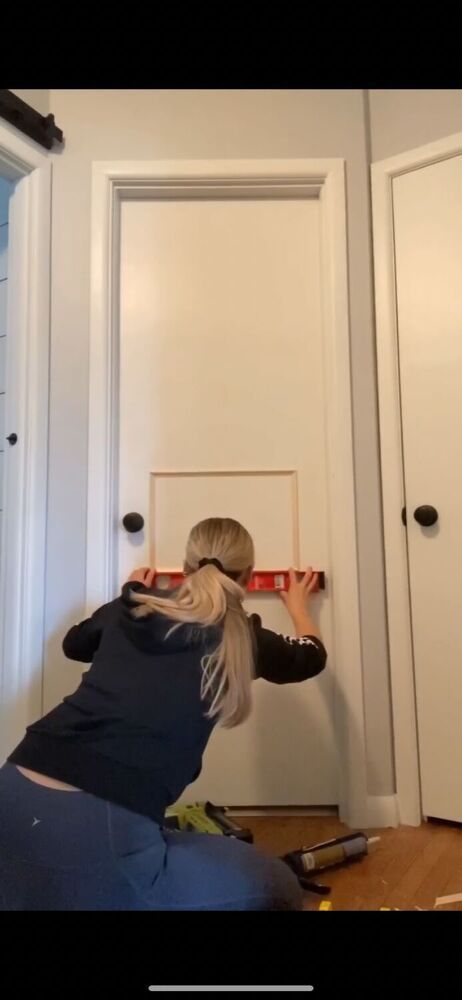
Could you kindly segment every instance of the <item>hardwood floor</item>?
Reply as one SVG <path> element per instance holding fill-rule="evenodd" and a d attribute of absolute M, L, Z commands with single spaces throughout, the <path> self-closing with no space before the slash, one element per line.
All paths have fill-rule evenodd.
<path fill-rule="evenodd" d="M 370 836 L 380 835 L 380 843 L 372 846 L 370 855 L 356 863 L 319 873 L 315 878 L 333 888 L 329 897 L 321 897 L 307 893 L 304 909 L 317 910 L 322 898 L 330 899 L 333 910 L 379 910 L 381 906 L 416 911 L 433 909 L 436 897 L 462 892 L 462 826 L 431 820 L 418 827 L 366 831 Z M 295 849 L 352 832 L 334 817 L 252 817 L 244 816 L 235 820 L 253 831 L 255 845 L 268 853 L 278 856 Z M 462 909 L 462 902 L 441 907 L 441 910 Z"/>

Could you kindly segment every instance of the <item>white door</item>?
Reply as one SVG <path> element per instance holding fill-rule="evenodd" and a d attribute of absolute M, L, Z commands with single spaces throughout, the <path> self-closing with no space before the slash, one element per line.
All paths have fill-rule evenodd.
<path fill-rule="evenodd" d="M 2 530 L 4 499 L 4 471 L 6 438 L 5 412 L 6 394 L 6 357 L 7 335 L 7 302 L 8 270 L 8 242 L 9 200 L 14 186 L 8 181 L 0 177 L 0 581 L 2 572 Z"/>
<path fill-rule="evenodd" d="M 2 595 L 6 585 L 5 558 L 7 530 L 9 526 L 6 514 L 11 514 L 10 509 L 6 510 L 6 494 L 7 464 L 11 457 L 7 452 L 11 451 L 7 438 L 10 430 L 6 423 L 7 395 L 8 388 L 8 404 L 11 397 L 11 386 L 7 371 L 7 346 L 10 346 L 11 338 L 7 338 L 8 329 L 7 312 L 9 222 L 10 198 L 14 188 L 12 183 L 0 176 L 0 609 L 2 602 Z M 7 746 L 5 740 L 6 723 L 3 717 L 4 710 L 3 697 L 0 702 L 0 761 L 0 766 L 6 756 Z M 2 632 L 6 631 L 6 615 L 0 617 L 0 682 L 3 682 L 5 667 L 4 649 Z M 0 683 L 2 689 L 4 683 Z"/>
<path fill-rule="evenodd" d="M 326 477 L 321 299 L 319 205 L 318 200 L 246 199 L 134 200 L 122 204 L 121 220 L 119 516 L 136 510 L 144 518 L 145 530 L 129 535 L 120 524 L 118 573 L 122 581 L 136 565 L 154 564 L 158 569 L 181 568 L 187 534 L 194 523 L 207 516 L 230 516 L 241 520 L 255 537 L 257 569 L 282 569 L 295 562 L 329 571 Z M 232 731 L 215 731 L 205 757 L 203 773 L 184 799 L 206 798 L 231 805 L 334 805 L 338 800 L 336 750 L 333 723 L 333 680 L 330 667 L 320 678 L 282 688 L 259 680 L 254 686 L 255 704 L 251 720 Z M 259 612 L 266 626 L 290 634 L 290 621 L 278 595 L 248 597 L 248 610 Z M 331 635 L 330 597 L 317 598 L 323 636 L 329 650 Z"/>
<path fill-rule="evenodd" d="M 393 180 L 394 218 L 405 487 L 417 711 L 423 814 L 462 822 L 462 443 L 462 157 L 458 156 L 399 176 Z M 432 506 L 439 516 L 435 524 L 426 526 L 416 521 L 436 517 L 433 511 L 416 509 Z"/>
<path fill-rule="evenodd" d="M 22 736 L 25 727 L 41 714 L 43 706 L 43 627 L 47 486 L 50 250 L 51 200 L 51 164 L 47 160 L 48 154 L 8 125 L 0 123 L 0 172 L 12 181 L 6 189 L 2 184 L 0 191 L 0 390 L 0 436 L 0 479 L 3 470 L 3 488 L 0 483 L 1 558 L 0 576 L 0 762 Z"/>

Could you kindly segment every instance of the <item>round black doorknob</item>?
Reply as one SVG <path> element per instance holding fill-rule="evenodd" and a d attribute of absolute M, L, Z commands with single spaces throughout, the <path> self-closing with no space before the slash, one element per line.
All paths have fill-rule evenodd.
<path fill-rule="evenodd" d="M 141 514 L 135 512 L 131 512 L 124 515 L 122 523 L 126 530 L 130 533 L 135 533 L 141 531 L 144 526 L 144 519 Z"/>
<path fill-rule="evenodd" d="M 422 526 L 428 527 L 434 525 L 438 519 L 438 512 L 433 506 L 427 505 L 421 505 L 414 512 L 414 519 Z"/>
<path fill-rule="evenodd" d="M 8 441 L 10 445 L 14 446 L 17 442 L 18 438 L 16 433 L 11 433 L 11 434 L 7 436 L 6 440 Z"/>

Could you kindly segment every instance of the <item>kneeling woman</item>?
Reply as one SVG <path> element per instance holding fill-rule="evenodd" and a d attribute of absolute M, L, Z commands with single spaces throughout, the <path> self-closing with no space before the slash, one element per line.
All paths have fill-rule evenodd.
<path fill-rule="evenodd" d="M 200 773 L 203 754 L 215 724 L 234 728 L 250 714 L 252 680 L 259 677 L 279 684 L 303 681 L 322 672 L 327 655 L 308 610 L 309 597 L 317 581 L 310 570 L 299 583 L 293 572 L 285 601 L 294 625 L 294 636 L 288 639 L 261 627 L 258 616 L 247 617 L 242 604 L 254 562 L 253 542 L 247 531 L 234 520 L 213 518 L 194 527 L 187 542 L 184 585 L 170 593 L 152 590 L 153 570 L 137 570 L 123 588 L 121 596 L 69 631 L 62 646 L 68 658 L 92 664 L 75 693 L 30 728 L 0 771 L 0 908 L 8 910 L 243 910 L 300 909 L 302 897 L 296 879 L 283 862 L 263 856 L 256 848 L 228 837 L 169 832 L 161 828 L 165 811 Z"/>

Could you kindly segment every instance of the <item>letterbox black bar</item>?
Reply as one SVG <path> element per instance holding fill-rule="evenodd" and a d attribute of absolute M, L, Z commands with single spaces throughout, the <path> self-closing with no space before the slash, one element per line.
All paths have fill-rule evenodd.
<path fill-rule="evenodd" d="M 7 89 L 0 89 L 0 116 L 36 142 L 48 149 L 52 148 L 54 140 L 63 143 L 63 133 L 55 124 L 54 115 L 50 114 L 43 116 L 36 110 Z"/>

